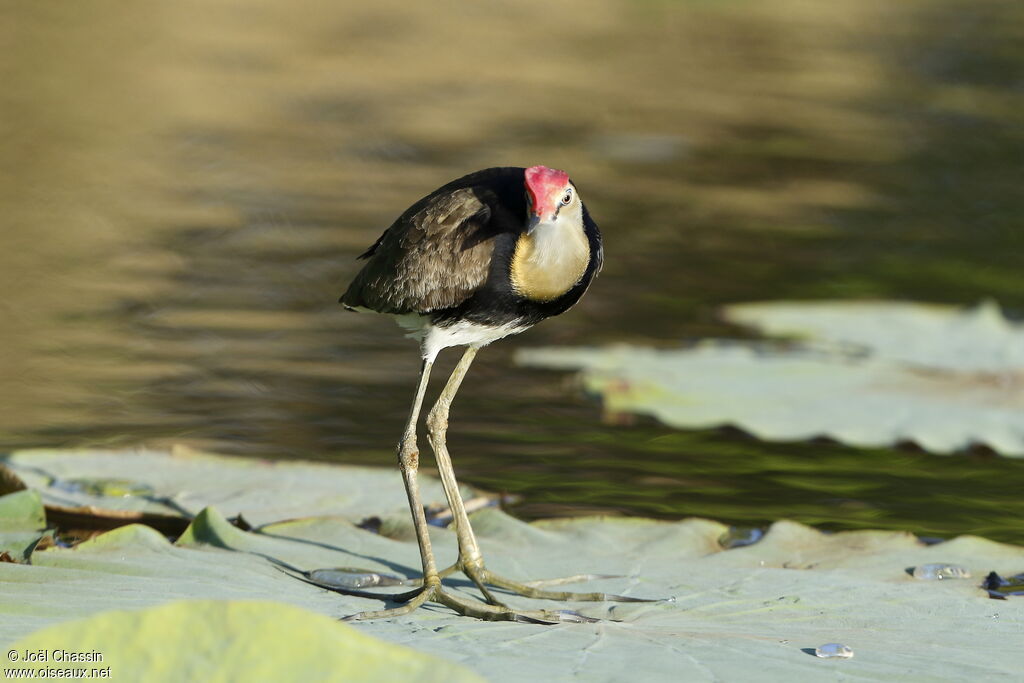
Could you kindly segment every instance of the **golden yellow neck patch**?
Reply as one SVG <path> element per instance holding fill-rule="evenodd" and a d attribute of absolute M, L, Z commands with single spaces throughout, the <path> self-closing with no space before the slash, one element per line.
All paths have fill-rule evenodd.
<path fill-rule="evenodd" d="M 523 234 L 518 239 L 511 263 L 510 275 L 513 288 L 518 294 L 532 301 L 545 302 L 554 300 L 566 293 L 583 277 L 590 258 L 589 244 L 581 227 L 547 226 L 541 225 L 531 235 Z"/>

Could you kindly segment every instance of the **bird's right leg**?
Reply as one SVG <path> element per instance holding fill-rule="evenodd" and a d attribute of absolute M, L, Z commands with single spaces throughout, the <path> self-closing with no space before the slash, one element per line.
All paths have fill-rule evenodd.
<path fill-rule="evenodd" d="M 645 602 L 645 599 L 597 592 L 576 592 L 548 590 L 542 587 L 597 577 L 579 576 L 530 582 L 519 582 L 502 577 L 487 569 L 462 499 L 447 446 L 447 435 L 449 411 L 455 396 L 477 352 L 477 348 L 471 346 L 467 348 L 462 358 L 453 371 L 448 382 L 427 417 L 428 435 L 437 461 L 443 487 L 453 514 L 453 521 L 459 544 L 459 558 L 455 565 L 441 572 L 441 576 L 446 576 L 455 571 L 460 571 L 470 578 L 492 606 L 517 614 L 505 605 L 488 589 L 488 585 L 532 598 L 566 601 L 600 601 Z M 556 613 L 563 617 L 563 613 L 545 612 L 547 619 Z"/>
<path fill-rule="evenodd" d="M 412 611 L 431 598 L 440 585 L 440 580 L 432 550 L 425 513 L 420 498 L 417 477 L 419 458 L 416 433 L 418 420 L 429 378 L 432 362 L 424 360 L 422 367 L 416 394 L 403 435 L 398 447 L 398 460 L 409 503 L 420 553 L 423 573 L 422 586 L 409 592 L 391 597 L 398 601 L 409 601 L 405 605 L 393 609 L 363 612 L 347 617 L 347 619 L 368 619 L 401 615 Z"/>

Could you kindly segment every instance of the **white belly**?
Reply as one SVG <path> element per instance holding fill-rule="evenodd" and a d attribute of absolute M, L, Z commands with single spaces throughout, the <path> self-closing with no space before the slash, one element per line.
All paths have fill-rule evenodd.
<path fill-rule="evenodd" d="M 455 346 L 467 346 L 482 347 L 504 337 L 524 331 L 530 326 L 515 323 L 497 326 L 488 326 L 466 321 L 461 321 L 446 327 L 438 327 L 431 324 L 427 318 L 417 315 L 394 316 L 399 325 L 410 332 L 409 336 L 420 341 L 423 358 L 431 363 L 442 349 Z"/>

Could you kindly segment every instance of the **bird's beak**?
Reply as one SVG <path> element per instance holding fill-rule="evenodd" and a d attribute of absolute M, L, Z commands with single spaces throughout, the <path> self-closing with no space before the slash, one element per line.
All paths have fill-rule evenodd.
<path fill-rule="evenodd" d="M 528 216 L 526 224 L 526 233 L 530 235 L 543 220 L 543 207 L 541 206 L 537 196 L 532 188 L 528 186 L 526 195 L 527 203 L 527 212 Z"/>
<path fill-rule="evenodd" d="M 541 216 L 537 213 L 531 211 L 530 215 L 528 219 L 526 227 L 527 229 L 527 234 L 533 233 L 533 231 L 541 221 Z"/>

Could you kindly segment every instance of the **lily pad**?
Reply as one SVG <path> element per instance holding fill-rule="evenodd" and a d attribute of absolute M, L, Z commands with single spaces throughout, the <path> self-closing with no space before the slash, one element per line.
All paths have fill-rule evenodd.
<path fill-rule="evenodd" d="M 312 515 L 342 515 L 356 522 L 371 515 L 407 514 L 408 507 L 398 469 L 358 467 L 337 468 L 327 464 L 301 461 L 271 461 L 219 456 L 181 447 L 170 452 L 154 450 L 116 451 L 90 450 L 23 450 L 0 456 L 0 462 L 42 495 L 43 502 L 57 513 L 70 517 L 89 512 L 115 518 L 109 512 L 134 512 L 189 520 L 209 505 L 216 505 L 232 516 L 239 514 L 255 526 L 284 519 Z M 446 500 L 438 481 L 425 477 L 421 492 L 425 504 L 441 504 Z M 462 487 L 466 499 L 481 495 L 470 487 Z M 125 522 L 149 520 L 126 518 Z"/>
<path fill-rule="evenodd" d="M 27 561 L 32 551 L 46 533 L 46 521 L 44 509 L 38 491 L 24 490 L 0 496 L 0 552 L 15 561 L 22 562 Z"/>
<path fill-rule="evenodd" d="M 785 302 L 727 306 L 725 318 L 772 334 L 800 338 L 799 344 L 710 340 L 680 350 L 660 350 L 623 346 L 600 349 L 533 349 L 520 351 L 516 359 L 526 365 L 563 369 L 582 369 L 585 388 L 602 396 L 609 411 L 650 414 L 670 425 L 685 428 L 705 428 L 732 424 L 762 439 L 786 441 L 825 436 L 859 447 L 877 447 L 912 441 L 928 451 L 945 454 L 982 444 L 1008 456 L 1024 457 L 1024 326 L 1008 322 L 992 303 L 967 311 L 948 307 L 905 303 Z"/>
<path fill-rule="evenodd" d="M 172 681 L 194 680 L 211 681 L 266 680 L 357 681 L 377 682 L 406 681 L 429 683 L 478 683 L 484 680 L 464 667 L 365 635 L 354 628 L 309 611 L 270 601 L 180 601 L 137 611 L 110 611 L 85 619 L 62 623 L 34 633 L 9 646 L 22 661 L 28 653 L 49 653 L 48 661 L 34 662 L 18 661 L 19 666 L 39 672 L 46 669 L 79 670 L 78 678 L 106 677 L 115 680 Z"/>
<path fill-rule="evenodd" d="M 557 626 L 479 622 L 434 604 L 393 619 L 353 623 L 360 632 L 464 664 L 492 681 L 592 679 L 607 680 L 789 680 L 830 676 L 831 666 L 841 666 L 846 676 L 885 681 L 911 670 L 923 678 L 1010 678 L 1020 672 L 1016 643 L 1024 626 L 1024 611 L 1014 603 L 992 601 L 976 580 L 922 581 L 911 577 L 908 568 L 939 563 L 961 566 L 979 578 L 993 571 L 1010 576 L 1024 567 L 1024 549 L 967 536 L 928 546 L 908 533 L 872 532 L 823 533 L 793 522 L 777 522 L 758 541 L 727 551 L 721 541 L 729 531 L 724 524 L 698 519 L 670 522 L 628 518 L 585 518 L 525 523 L 489 508 L 472 517 L 491 570 L 525 580 L 592 572 L 604 575 L 575 588 L 673 600 L 651 603 L 572 603 L 568 606 L 600 622 Z M 290 573 L 354 566 L 371 573 L 416 578 L 420 560 L 404 515 L 384 519 L 397 532 L 389 537 L 362 529 L 343 516 L 321 516 L 279 521 L 248 532 L 229 524 L 214 507 L 201 512 L 176 545 L 142 524 L 123 527 L 71 548 L 51 548 L 33 553 L 33 565 L 0 564 L 0 641 L 11 644 L 37 630 L 114 609 L 143 610 L 179 600 L 272 600 L 336 618 L 394 603 L 335 594 L 294 578 Z M 838 663 L 806 656 L 804 650 L 840 641 L 858 652 L 855 659 Z M 454 559 L 458 545 L 451 529 L 435 528 L 430 531 L 440 563 Z M 445 584 L 468 599 L 478 594 L 470 582 L 453 576 Z M 563 604 L 508 596 L 508 603 L 528 608 L 554 608 Z M 67 639 L 59 647 L 102 650 L 109 642 Z M 206 656 L 194 646 L 180 649 L 182 659 Z M 236 465 L 226 462 L 220 477 L 233 472 Z M 408 588 L 379 589 L 383 595 Z M 317 630 L 324 622 L 308 617 Z"/>
<path fill-rule="evenodd" d="M 868 301 L 823 301 L 819 302 L 769 302 L 731 305 L 724 308 L 723 315 L 726 320 L 755 329 L 770 336 L 795 336 L 800 338 L 835 342 L 872 355 L 914 366 L 941 368 L 954 372 L 989 372 L 1000 376 L 1024 371 L 1024 325 L 1009 322 L 995 302 L 989 301 L 967 310 L 950 306 L 907 302 Z"/>

